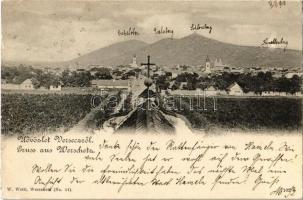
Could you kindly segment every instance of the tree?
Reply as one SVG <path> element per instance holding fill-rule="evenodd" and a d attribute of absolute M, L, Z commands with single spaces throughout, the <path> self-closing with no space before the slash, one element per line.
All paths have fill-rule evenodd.
<path fill-rule="evenodd" d="M 297 75 L 295 75 L 291 78 L 290 83 L 290 93 L 293 94 L 300 91 L 301 82 L 302 82 L 301 78 Z"/>
<path fill-rule="evenodd" d="M 169 81 L 168 81 L 166 76 L 165 75 L 161 75 L 157 77 L 156 84 L 157 88 L 159 88 L 161 90 L 166 90 L 169 86 Z"/>
<path fill-rule="evenodd" d="M 176 79 L 177 82 L 187 82 L 187 86 L 186 89 L 192 90 L 196 89 L 198 81 L 198 77 L 199 77 L 197 73 L 192 73 L 184 72 L 186 73 L 182 73 L 177 76 Z"/>
<path fill-rule="evenodd" d="M 70 82 L 69 77 L 70 79 L 70 73 L 72 73 L 68 70 L 64 70 L 61 75 L 61 81 L 63 85 L 63 86 L 67 87 L 70 86 Z"/>
<path fill-rule="evenodd" d="M 97 68 L 96 72 L 97 71 L 94 76 L 95 79 L 102 79 L 107 80 L 112 79 L 111 72 L 110 74 L 110 69 L 106 68 Z"/>
<path fill-rule="evenodd" d="M 75 71 L 71 72 L 67 70 L 66 70 L 62 72 L 61 80 L 64 86 L 71 87 L 89 87 L 91 84 L 92 77 L 90 73 L 91 72 L 85 71 L 81 72 L 77 72 Z"/>
<path fill-rule="evenodd" d="M 96 72 L 94 76 L 95 79 L 102 79 L 107 80 L 112 79 L 112 77 L 110 73 L 100 72 Z"/>

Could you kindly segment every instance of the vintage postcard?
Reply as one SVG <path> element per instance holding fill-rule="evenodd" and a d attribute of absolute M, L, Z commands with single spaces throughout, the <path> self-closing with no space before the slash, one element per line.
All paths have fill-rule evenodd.
<path fill-rule="evenodd" d="M 2 44 L 1 67 L 1 177 L 3 199 L 302 199 L 302 101 L 303 97 L 302 40 L 302 2 L 286 0 L 232 1 L 227 0 L 211 1 L 165 1 L 161 0 L 141 1 L 55 0 L 3 0 L 1 4 Z"/>

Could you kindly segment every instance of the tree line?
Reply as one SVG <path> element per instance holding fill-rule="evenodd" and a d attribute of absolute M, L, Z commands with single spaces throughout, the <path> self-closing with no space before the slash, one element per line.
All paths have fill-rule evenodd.
<path fill-rule="evenodd" d="M 60 85 L 66 87 L 89 87 L 91 84 L 91 80 L 100 79 L 109 80 L 113 78 L 110 72 L 110 69 L 106 68 L 94 68 L 90 70 L 76 70 L 78 71 L 65 70 L 61 73 L 56 73 L 53 71 L 39 69 L 28 66 L 19 65 L 15 67 L 1 67 L 1 78 L 7 82 L 7 83 L 20 84 L 27 79 L 31 79 L 33 83 L 35 88 L 46 87 L 44 88 L 49 88 L 51 85 L 56 86 Z"/>
<path fill-rule="evenodd" d="M 295 75 L 291 78 L 287 78 L 284 76 L 277 78 L 273 76 L 272 72 L 260 72 L 255 75 L 250 73 L 240 74 L 236 74 L 227 72 L 210 76 L 200 76 L 196 73 L 191 73 L 185 72 L 180 74 L 176 78 L 172 79 L 168 74 L 154 77 L 154 82 L 159 90 L 165 90 L 169 88 L 174 90 L 179 89 L 194 90 L 198 88 L 205 89 L 211 85 L 220 90 L 224 90 L 233 83 L 236 82 L 240 85 L 245 93 L 252 92 L 259 94 L 266 91 L 285 92 L 293 94 L 300 91 L 302 82 L 302 80 L 299 76 Z M 89 70 L 84 69 L 75 71 L 65 70 L 61 73 L 56 73 L 52 71 L 37 69 L 30 66 L 25 66 L 21 65 L 16 67 L 1 67 L 1 78 L 8 83 L 20 84 L 27 79 L 32 79 L 35 88 L 43 87 L 48 88 L 52 85 L 56 86 L 60 85 L 66 87 L 87 87 L 91 86 L 91 80 L 99 79 L 108 80 L 113 79 L 112 75 L 118 76 L 122 79 L 127 79 L 131 76 L 135 76 L 140 72 L 137 70 L 132 70 L 127 72 L 123 72 L 116 69 L 111 74 L 111 70 L 107 68 L 93 68 Z M 184 82 L 187 84 L 180 84 Z"/>
<path fill-rule="evenodd" d="M 219 90 L 226 90 L 232 83 L 237 82 L 242 88 L 245 93 L 249 92 L 253 92 L 257 94 L 268 91 L 283 92 L 294 94 L 295 92 L 299 92 L 301 88 L 302 80 L 298 75 L 295 75 L 291 78 L 287 78 L 284 76 L 275 78 L 271 72 L 259 72 L 258 74 L 254 75 L 250 73 L 242 74 L 237 74 L 225 72 L 224 73 L 211 76 L 200 76 L 196 73 L 190 73 L 186 72 L 178 75 L 173 81 L 174 81 L 170 88 L 173 90 L 179 89 L 194 90 L 198 88 L 203 90 L 210 86 L 213 86 Z M 156 84 L 159 89 L 165 90 L 169 88 L 172 82 L 169 78 L 164 75 L 157 77 Z M 187 84 L 180 84 L 184 82 Z"/>

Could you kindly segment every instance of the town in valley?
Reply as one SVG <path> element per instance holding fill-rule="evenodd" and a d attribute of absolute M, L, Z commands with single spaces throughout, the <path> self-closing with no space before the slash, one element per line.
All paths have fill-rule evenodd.
<path fill-rule="evenodd" d="M 180 64 L 174 66 L 156 65 L 151 66 L 150 72 L 150 76 L 153 81 L 155 90 L 163 95 L 190 95 L 205 94 L 208 96 L 257 96 L 261 97 L 266 96 L 277 96 L 298 97 L 302 97 L 302 89 L 301 84 L 303 73 L 300 66 L 286 67 L 236 67 L 224 62 L 220 57 L 215 57 L 208 54 L 205 58 L 201 57 L 201 64 L 197 66 L 184 65 Z M 97 65 L 81 66 L 76 69 L 72 67 L 62 68 L 56 65 L 43 67 L 29 65 L 5 66 L 2 67 L 2 80 L 1 84 L 3 92 L 30 93 L 58 93 L 62 94 L 67 93 L 92 93 L 96 94 L 102 91 L 103 93 L 120 90 L 124 92 L 133 92 L 141 86 L 144 86 L 143 82 L 147 75 L 147 67 L 140 64 L 137 60 L 136 55 L 132 55 L 127 63 L 116 66 Z"/>
<path fill-rule="evenodd" d="M 249 131 L 287 130 L 297 133 L 302 127 L 302 105 L 303 89 L 302 84 L 303 72 L 302 68 L 301 23 L 300 2 L 272 1 L 259 2 L 210 2 L 206 1 L 158 2 L 145 1 L 141 2 L 111 3 L 100 1 L 78 2 L 72 3 L 70 11 L 63 10 L 65 3 L 41 2 L 33 1 L 29 3 L 5 2 L 3 10 L 4 14 L 4 50 L 1 71 L 1 94 L 2 134 L 40 133 L 49 132 L 136 133 L 147 132 L 171 134 L 198 133 L 204 134 L 234 130 Z"/>

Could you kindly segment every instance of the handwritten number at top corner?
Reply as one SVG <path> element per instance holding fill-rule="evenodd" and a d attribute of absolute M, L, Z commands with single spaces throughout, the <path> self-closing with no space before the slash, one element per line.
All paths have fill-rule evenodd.
<path fill-rule="evenodd" d="M 286 1 L 284 0 L 268 0 L 268 5 L 269 3 L 270 8 L 283 8 L 281 7 L 286 6 Z"/>

